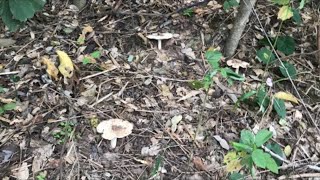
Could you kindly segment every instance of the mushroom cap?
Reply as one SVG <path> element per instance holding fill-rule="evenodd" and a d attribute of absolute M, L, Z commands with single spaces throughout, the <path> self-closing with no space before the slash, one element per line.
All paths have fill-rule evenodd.
<path fill-rule="evenodd" d="M 242 61 L 238 59 L 231 59 L 227 61 L 227 65 L 237 69 L 241 67 L 243 68 L 247 68 L 250 64 L 248 62 Z"/>
<path fill-rule="evenodd" d="M 127 121 L 124 121 L 120 119 L 111 119 L 109 120 L 103 121 L 99 123 L 97 127 L 97 131 L 98 133 L 102 133 L 102 138 L 109 140 L 111 140 L 115 138 L 122 138 L 132 133 L 133 125 L 133 124 Z"/>
<path fill-rule="evenodd" d="M 155 34 L 151 34 L 147 36 L 148 39 L 163 40 L 167 39 L 171 39 L 173 36 L 173 34 L 169 33 L 163 33 L 157 34 L 159 33 L 153 33 Z"/>

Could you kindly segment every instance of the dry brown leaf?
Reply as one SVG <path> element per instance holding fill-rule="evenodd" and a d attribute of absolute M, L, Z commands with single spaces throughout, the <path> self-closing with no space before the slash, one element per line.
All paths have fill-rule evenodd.
<path fill-rule="evenodd" d="M 196 156 L 196 157 L 193 158 L 193 162 L 196 168 L 197 169 L 201 171 L 206 171 L 207 169 L 207 168 L 204 164 L 201 158 Z"/>

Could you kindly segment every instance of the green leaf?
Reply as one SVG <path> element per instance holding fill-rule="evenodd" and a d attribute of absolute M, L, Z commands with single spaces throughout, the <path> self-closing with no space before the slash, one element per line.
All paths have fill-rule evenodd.
<path fill-rule="evenodd" d="M 13 16 L 10 10 L 9 3 L 8 1 L 5 1 L 4 6 L 2 9 L 2 14 L 1 16 L 4 23 L 8 28 L 11 32 L 13 32 L 20 28 L 22 26 L 22 22 L 19 21 L 13 18 Z"/>
<path fill-rule="evenodd" d="M 293 20 L 296 24 L 301 25 L 302 23 L 302 19 L 300 13 L 297 9 L 293 9 Z"/>
<path fill-rule="evenodd" d="M 216 50 L 208 50 L 207 52 L 206 50 L 205 57 L 213 69 L 219 69 L 220 67 L 219 62 L 222 57 L 222 53 Z"/>
<path fill-rule="evenodd" d="M 269 140 L 272 136 L 272 132 L 267 130 L 263 130 L 265 129 L 261 130 L 256 134 L 255 139 L 255 143 L 257 147 L 259 147 Z"/>
<path fill-rule="evenodd" d="M 295 79 L 297 74 L 297 72 L 294 66 L 295 65 L 290 64 L 292 63 L 287 62 L 283 62 L 284 67 L 282 66 L 279 67 L 282 75 L 285 77 L 289 78 L 290 77 L 291 79 Z"/>
<path fill-rule="evenodd" d="M 191 17 L 194 13 L 194 12 L 192 8 L 189 8 L 183 11 L 183 15 L 186 16 Z"/>
<path fill-rule="evenodd" d="M 244 101 L 257 94 L 257 91 L 253 90 L 252 90 L 248 92 L 244 94 L 243 94 L 240 96 L 238 101 Z"/>
<path fill-rule="evenodd" d="M 189 85 L 193 88 L 198 90 L 199 89 L 203 88 L 204 86 L 203 82 L 198 80 L 193 80 L 195 81 L 189 82 Z"/>
<path fill-rule="evenodd" d="M 223 71 L 221 70 L 225 71 L 226 77 L 232 79 L 232 80 L 243 81 L 246 79 L 241 75 L 233 71 L 232 69 L 228 68 L 223 68 L 219 70 Z"/>
<path fill-rule="evenodd" d="M 273 37 L 269 37 L 268 36 L 268 39 L 267 39 L 265 36 L 264 38 L 258 41 L 258 44 L 262 46 L 270 46 L 270 44 L 268 40 L 270 40 L 270 41 L 272 45 L 275 43 L 275 39 L 277 39 Z"/>
<path fill-rule="evenodd" d="M 251 146 L 253 145 L 254 141 L 254 136 L 252 132 L 248 130 L 242 130 L 241 132 L 240 139 L 240 143 L 245 144 Z"/>
<path fill-rule="evenodd" d="M 0 115 L 2 115 L 5 111 L 2 106 L 1 108 L 0 106 Z"/>
<path fill-rule="evenodd" d="M 210 72 L 207 72 L 202 81 L 203 87 L 203 88 L 207 90 L 211 87 L 212 83 L 212 77 Z"/>
<path fill-rule="evenodd" d="M 225 0 L 223 5 L 223 9 L 226 11 L 227 11 L 234 7 L 238 7 L 239 5 L 238 1 L 236 0 Z"/>
<path fill-rule="evenodd" d="M 252 159 L 256 166 L 260 167 L 261 168 L 266 168 L 267 163 L 265 159 L 265 156 L 263 150 L 259 149 L 257 149 L 253 151 L 252 154 Z"/>
<path fill-rule="evenodd" d="M 272 2 L 277 4 L 280 5 L 286 5 L 290 3 L 290 0 L 272 0 Z"/>
<path fill-rule="evenodd" d="M 280 156 L 280 157 L 285 158 L 285 155 L 281 147 L 276 143 L 269 143 L 265 146 L 273 152 Z M 276 161 L 276 162 L 278 166 L 282 165 L 283 162 L 280 160 L 276 158 L 273 159 Z"/>
<path fill-rule="evenodd" d="M 301 0 L 298 8 L 300 9 L 300 10 L 304 8 L 306 2 L 304 1 L 306 0 Z"/>
<path fill-rule="evenodd" d="M 0 17 L 2 15 L 4 7 L 5 7 L 5 3 L 9 3 L 8 2 L 4 0 L 0 0 Z"/>
<path fill-rule="evenodd" d="M 278 170 L 279 170 L 278 166 L 276 162 L 271 156 L 270 154 L 264 153 L 265 154 L 264 158 L 265 156 L 266 165 L 267 169 L 268 169 L 272 172 L 278 174 Z"/>
<path fill-rule="evenodd" d="M 10 110 L 14 110 L 16 108 L 16 104 L 14 103 L 7 103 L 9 104 L 5 104 L 3 107 L 3 110 L 7 111 Z"/>
<path fill-rule="evenodd" d="M 152 169 L 150 176 L 151 177 L 155 176 L 158 172 L 160 167 L 161 167 L 161 165 L 163 161 L 163 160 L 162 156 L 158 156 L 155 160 L 155 163 Z"/>
<path fill-rule="evenodd" d="M 273 62 L 276 59 L 275 56 L 272 52 L 272 51 L 265 47 L 261 48 L 261 49 L 257 51 L 257 56 L 259 61 L 265 63 L 263 64 L 268 64 Z"/>
<path fill-rule="evenodd" d="M 99 51 L 95 51 L 90 54 L 91 56 L 92 57 L 96 59 L 96 58 L 100 58 L 101 56 L 101 52 Z"/>
<path fill-rule="evenodd" d="M 279 117 L 284 119 L 286 116 L 286 109 L 284 101 L 280 99 L 274 98 L 273 102 L 273 106 L 279 116 Z"/>
<path fill-rule="evenodd" d="M 265 112 L 270 102 L 270 99 L 267 94 L 265 90 L 264 86 L 261 86 L 258 91 L 257 94 L 257 102 L 259 106 L 259 109 L 263 112 Z"/>
<path fill-rule="evenodd" d="M 291 7 L 286 5 L 284 6 L 282 6 L 279 11 L 278 14 L 278 19 L 279 19 L 283 21 L 284 21 L 291 18 L 292 16 L 293 18 L 293 11 Z"/>
<path fill-rule="evenodd" d="M 29 0 L 31 3 L 35 11 L 39 11 L 42 10 L 46 2 L 46 0 Z"/>
<path fill-rule="evenodd" d="M 82 61 L 82 62 L 84 65 L 92 63 L 91 62 L 91 61 L 89 57 L 84 57 Z"/>
<path fill-rule="evenodd" d="M 235 172 L 231 174 L 230 175 L 228 178 L 230 180 L 245 180 L 245 176 L 239 173 Z"/>
<path fill-rule="evenodd" d="M 5 93 L 5 89 L 1 86 L 0 87 L 0 93 Z"/>
<path fill-rule="evenodd" d="M 282 52 L 286 55 L 288 55 L 293 54 L 293 53 L 295 50 L 295 42 L 293 38 L 289 36 L 281 36 L 279 37 L 278 38 L 276 44 L 276 49 Z"/>
<path fill-rule="evenodd" d="M 251 153 L 253 150 L 253 148 L 245 144 L 234 142 L 232 142 L 231 145 L 238 151 L 243 151 Z"/>
<path fill-rule="evenodd" d="M 32 4 L 29 0 L 10 0 L 9 2 L 11 13 L 12 13 L 14 18 L 18 20 L 23 22 L 27 21 L 28 18 L 32 18 L 34 16 L 35 10 Z"/>

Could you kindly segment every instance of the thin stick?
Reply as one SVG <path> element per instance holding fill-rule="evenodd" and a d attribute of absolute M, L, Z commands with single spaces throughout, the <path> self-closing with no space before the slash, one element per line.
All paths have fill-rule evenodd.
<path fill-rule="evenodd" d="M 284 175 L 279 177 L 278 180 L 291 179 L 305 178 L 312 177 L 320 177 L 320 173 L 303 173 L 305 174 L 301 174 L 293 175 L 289 176 L 289 177 Z"/>
<path fill-rule="evenodd" d="M 11 72 L 6 72 L 0 73 L 0 76 L 7 75 L 17 74 L 21 71 L 13 71 Z"/>
<path fill-rule="evenodd" d="M 115 69 L 117 69 L 117 67 L 112 67 L 111 69 L 100 72 L 90 75 L 87 76 L 79 79 L 80 81 L 83 80 L 95 77 L 100 75 L 103 74 L 107 73 Z"/>
<path fill-rule="evenodd" d="M 108 94 L 97 101 L 91 105 L 89 107 L 93 108 L 94 106 L 107 99 L 114 94 L 112 93 L 114 92 L 112 92 Z"/>

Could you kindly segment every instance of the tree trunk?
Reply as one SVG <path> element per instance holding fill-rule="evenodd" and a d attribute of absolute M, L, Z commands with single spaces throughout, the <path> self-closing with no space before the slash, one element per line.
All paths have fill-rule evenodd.
<path fill-rule="evenodd" d="M 250 15 L 252 11 L 251 7 L 255 7 L 254 6 L 257 0 L 240 0 L 240 6 L 237 15 L 233 24 L 233 27 L 231 31 L 224 47 L 224 54 L 226 57 L 230 57 L 234 55 L 235 52 L 237 47 L 238 47 L 239 41 L 242 35 L 246 25 L 249 19 Z"/>

